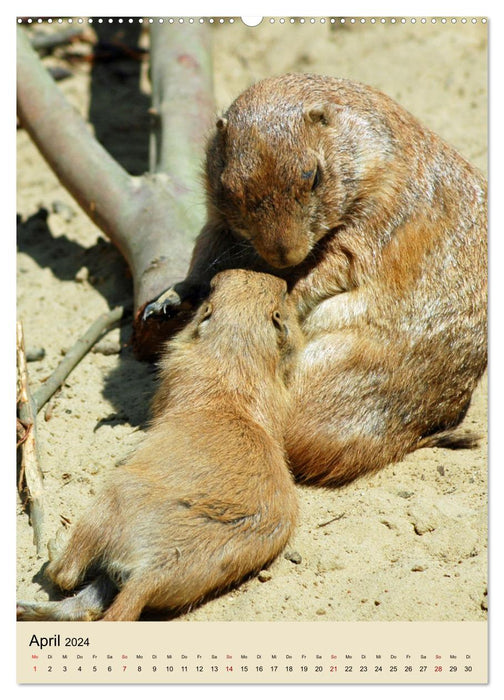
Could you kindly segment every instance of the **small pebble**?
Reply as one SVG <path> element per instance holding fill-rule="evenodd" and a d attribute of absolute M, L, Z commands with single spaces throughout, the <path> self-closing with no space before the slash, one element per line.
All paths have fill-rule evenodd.
<path fill-rule="evenodd" d="M 428 568 L 426 565 L 416 564 L 411 569 L 412 572 L 420 572 L 424 571 Z"/>
<path fill-rule="evenodd" d="M 401 491 L 397 492 L 397 495 L 402 498 L 407 499 L 414 495 L 414 492 L 404 491 Z"/>
<path fill-rule="evenodd" d="M 258 577 L 259 581 L 262 582 L 266 582 L 272 579 L 272 575 L 269 571 L 263 570 L 259 572 Z"/>
<path fill-rule="evenodd" d="M 445 470 L 444 466 L 441 465 L 437 467 L 437 470 L 440 475 L 443 476 L 445 475 Z"/>
<path fill-rule="evenodd" d="M 26 358 L 27 362 L 33 362 L 42 360 L 45 356 L 46 352 L 44 348 L 40 347 L 41 348 L 28 348 L 26 351 Z"/>
<path fill-rule="evenodd" d="M 322 608 L 320 608 L 316 610 L 316 614 L 321 616 L 326 614 L 326 610 Z"/>
<path fill-rule="evenodd" d="M 284 558 L 290 561 L 295 564 L 299 564 L 302 562 L 302 558 L 300 554 L 296 551 L 292 551 L 294 552 L 287 552 L 284 554 Z"/>

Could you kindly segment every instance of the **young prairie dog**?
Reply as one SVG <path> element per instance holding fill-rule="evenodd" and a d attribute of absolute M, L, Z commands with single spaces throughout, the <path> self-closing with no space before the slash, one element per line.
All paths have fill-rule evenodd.
<path fill-rule="evenodd" d="M 144 608 L 180 611 L 260 570 L 280 553 L 293 530 L 297 514 L 297 500 L 292 476 L 286 465 L 283 440 L 289 400 L 284 380 L 301 339 L 294 308 L 287 297 L 285 281 L 268 275 L 234 269 L 217 275 L 212 282 L 209 299 L 199 308 L 191 322 L 168 344 L 161 369 L 161 385 L 154 403 L 154 418 L 141 448 L 117 473 L 76 525 L 62 554 L 48 565 L 47 574 L 63 591 L 72 591 L 86 580 L 90 581 L 77 595 L 55 602 L 18 604 L 18 620 L 137 620 Z"/>
<path fill-rule="evenodd" d="M 450 434 L 462 419 L 487 361 L 487 186 L 479 171 L 393 100 L 372 88 L 348 80 L 310 74 L 291 74 L 263 80 L 242 93 L 219 120 L 207 146 L 206 177 L 208 220 L 197 240 L 188 276 L 151 306 L 150 312 L 168 312 L 180 303 L 205 294 L 210 276 L 218 269 L 237 266 L 268 271 L 286 280 L 308 341 L 289 381 L 295 411 L 286 431 L 286 444 L 293 471 L 301 481 L 336 485 L 402 458 L 408 452 L 427 445 L 462 446 L 470 442 Z"/>

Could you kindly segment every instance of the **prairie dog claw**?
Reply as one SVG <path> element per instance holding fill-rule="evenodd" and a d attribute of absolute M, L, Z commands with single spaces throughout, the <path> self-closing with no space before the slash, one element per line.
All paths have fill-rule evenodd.
<path fill-rule="evenodd" d="M 142 315 L 142 319 L 143 321 L 152 316 L 164 316 L 178 310 L 181 304 L 181 299 L 179 295 L 172 286 L 163 292 L 158 298 L 146 305 Z"/>

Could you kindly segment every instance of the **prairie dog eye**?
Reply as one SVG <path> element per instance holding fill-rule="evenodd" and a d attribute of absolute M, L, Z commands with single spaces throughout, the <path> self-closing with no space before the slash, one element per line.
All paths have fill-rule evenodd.
<path fill-rule="evenodd" d="M 318 163 L 316 167 L 317 168 L 302 172 L 302 179 L 306 181 L 311 181 L 311 185 L 310 188 L 312 192 L 317 188 L 320 183 L 321 179 L 321 169 Z"/>
<path fill-rule="evenodd" d="M 321 172 L 320 167 L 321 166 L 317 165 L 312 183 L 311 189 L 312 193 L 319 185 L 321 180 Z"/>

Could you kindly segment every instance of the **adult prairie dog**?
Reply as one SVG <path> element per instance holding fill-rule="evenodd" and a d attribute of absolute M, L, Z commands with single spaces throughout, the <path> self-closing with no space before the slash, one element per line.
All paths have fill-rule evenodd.
<path fill-rule="evenodd" d="M 336 485 L 397 460 L 416 448 L 429 445 L 464 446 L 473 441 L 451 433 L 464 417 L 473 391 L 487 364 L 487 186 L 479 171 L 393 100 L 373 88 L 345 79 L 309 74 L 292 74 L 266 79 L 246 89 L 220 118 L 206 148 L 207 223 L 197 239 L 188 276 L 150 309 L 151 313 L 175 311 L 179 302 L 205 296 L 210 277 L 220 268 L 244 267 L 268 271 L 286 280 L 308 342 L 300 354 L 290 382 L 294 411 L 286 433 L 286 444 L 293 471 L 299 480 Z"/>

